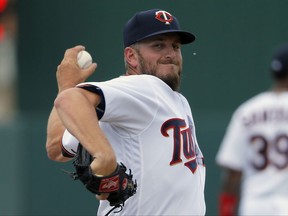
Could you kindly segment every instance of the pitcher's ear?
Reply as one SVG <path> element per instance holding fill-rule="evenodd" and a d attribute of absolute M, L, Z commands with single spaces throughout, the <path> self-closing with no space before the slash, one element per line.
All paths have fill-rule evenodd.
<path fill-rule="evenodd" d="M 136 68 L 138 65 L 138 55 L 135 49 L 134 49 L 130 47 L 126 47 L 124 50 L 124 58 L 126 59 L 127 65 L 128 63 L 131 67 Z"/>

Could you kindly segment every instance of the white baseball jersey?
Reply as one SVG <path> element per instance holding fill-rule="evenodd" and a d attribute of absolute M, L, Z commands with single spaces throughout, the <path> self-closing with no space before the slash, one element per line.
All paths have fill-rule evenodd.
<path fill-rule="evenodd" d="M 288 92 L 282 93 L 267 92 L 257 95 L 240 106 L 234 113 L 216 158 L 217 163 L 222 166 L 242 171 L 242 184 L 240 206 L 240 215 L 288 215 Z"/>
<path fill-rule="evenodd" d="M 123 162 L 127 168 L 132 170 L 133 177 L 137 182 L 137 191 L 135 195 L 126 200 L 125 205 L 122 211 L 115 215 L 204 215 L 206 207 L 204 198 L 205 168 L 203 161 L 203 156 L 200 150 L 196 139 L 194 123 L 189 104 L 185 98 L 179 93 L 172 91 L 170 87 L 157 77 L 149 75 L 131 75 L 117 78 L 104 82 L 96 82 L 84 83 L 91 85 L 99 92 L 99 88 L 103 94 L 102 102 L 105 106 L 99 106 L 104 110 L 103 115 L 100 120 L 100 124 L 108 139 L 112 145 L 117 157 L 118 162 Z M 104 215 L 112 208 L 107 201 L 100 201 L 98 215 Z"/>

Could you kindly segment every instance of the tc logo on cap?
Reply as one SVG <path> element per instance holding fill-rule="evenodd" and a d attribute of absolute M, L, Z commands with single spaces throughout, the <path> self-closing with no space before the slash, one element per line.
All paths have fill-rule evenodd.
<path fill-rule="evenodd" d="M 160 21 L 165 23 L 166 25 L 170 25 L 170 24 L 173 20 L 173 16 L 169 13 L 165 11 L 161 10 L 162 11 L 157 11 L 155 14 L 155 18 Z"/>

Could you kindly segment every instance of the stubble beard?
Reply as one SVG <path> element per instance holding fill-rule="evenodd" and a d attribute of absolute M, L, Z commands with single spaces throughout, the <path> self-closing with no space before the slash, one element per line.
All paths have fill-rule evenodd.
<path fill-rule="evenodd" d="M 156 66 L 152 66 L 147 64 L 145 64 L 144 60 L 140 54 L 139 57 L 139 64 L 140 70 L 142 74 L 152 75 L 157 77 L 167 84 L 173 91 L 177 91 L 178 92 L 180 88 L 181 76 L 181 70 L 180 68 L 177 74 L 173 73 L 167 73 L 159 74 L 158 75 Z"/>

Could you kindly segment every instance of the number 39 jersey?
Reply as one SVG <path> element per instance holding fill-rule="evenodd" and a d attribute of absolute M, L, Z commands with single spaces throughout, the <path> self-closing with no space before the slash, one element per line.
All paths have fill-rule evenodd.
<path fill-rule="evenodd" d="M 234 113 L 223 140 L 218 153 L 216 157 L 216 161 L 219 165 L 233 169 L 242 171 L 242 200 L 248 197 L 253 198 L 259 198 L 268 195 L 284 196 L 288 200 L 288 109 L 288 93 L 264 92 L 252 98 L 241 105 Z"/>

